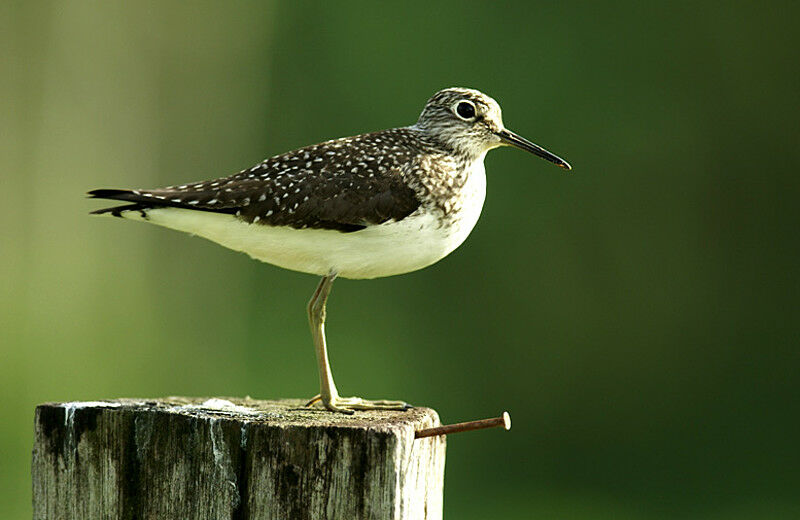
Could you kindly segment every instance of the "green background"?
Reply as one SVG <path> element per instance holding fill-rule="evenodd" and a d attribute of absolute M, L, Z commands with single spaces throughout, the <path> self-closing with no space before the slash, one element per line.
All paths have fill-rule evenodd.
<path fill-rule="evenodd" d="M 800 517 L 800 350 L 798 346 L 798 218 L 800 147 L 797 3 L 789 2 L 515 2 L 242 2 L 6 2 L 0 5 L 0 390 L 3 400 L 0 428 L 0 517 L 30 518 L 30 457 L 33 409 L 38 402 L 163 395 L 305 397 L 317 392 L 317 374 L 303 307 L 318 280 L 269 266 L 202 240 L 152 226 L 87 216 L 101 205 L 83 199 L 84 191 L 100 187 L 154 187 L 227 175 L 282 151 L 331 138 L 413 123 L 427 98 L 440 87 L 477 87 L 500 101 L 507 126 L 572 162 L 572 175 L 523 152 L 505 149 L 488 154 L 488 197 L 482 219 L 464 246 L 424 271 L 388 279 L 337 282 L 329 307 L 329 338 L 335 376 L 342 394 L 402 399 L 436 408 L 445 422 L 485 418 L 507 409 L 515 420 L 512 432 L 486 431 L 449 438 L 445 494 L 446 518 L 735 519 Z"/>

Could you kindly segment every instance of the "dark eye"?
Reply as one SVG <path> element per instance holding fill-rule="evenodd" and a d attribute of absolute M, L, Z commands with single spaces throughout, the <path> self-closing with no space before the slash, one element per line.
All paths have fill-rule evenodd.
<path fill-rule="evenodd" d="M 463 101 L 458 103 L 456 107 L 456 112 L 461 118 L 466 119 L 470 119 L 474 118 L 476 114 L 475 110 L 475 106 L 469 102 Z"/>

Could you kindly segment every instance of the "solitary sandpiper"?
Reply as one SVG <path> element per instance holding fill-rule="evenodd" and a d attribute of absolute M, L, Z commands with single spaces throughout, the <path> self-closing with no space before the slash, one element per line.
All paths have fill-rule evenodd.
<path fill-rule="evenodd" d="M 486 182 L 483 158 L 490 149 L 510 144 L 570 170 L 569 163 L 505 128 L 497 101 L 474 89 L 450 88 L 439 91 L 429 99 L 414 125 L 332 140 L 274 156 L 232 176 L 156 189 L 101 189 L 88 192 L 91 197 L 123 201 L 127 204 L 92 212 L 147 222 L 197 235 L 279 267 L 323 276 L 307 307 L 318 364 L 321 392 L 308 403 L 321 402 L 328 410 L 347 413 L 357 410 L 409 408 L 402 401 L 377 401 L 339 397 L 329 365 L 324 328 L 326 304 L 334 278 L 368 279 L 411 272 L 438 262 L 461 244 L 476 224 L 484 202 Z"/>

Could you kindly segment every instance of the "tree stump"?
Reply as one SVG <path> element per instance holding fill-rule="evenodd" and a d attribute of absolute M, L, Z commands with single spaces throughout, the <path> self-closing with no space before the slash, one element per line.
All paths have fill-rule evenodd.
<path fill-rule="evenodd" d="M 162 399 L 122 399 L 110 401 L 42 404 L 36 408 L 32 471 L 34 519 L 241 519 L 441 519 L 446 440 L 442 436 L 415 440 L 414 431 L 439 425 L 437 412 L 423 407 L 405 411 L 356 412 L 352 417 L 303 406 L 300 400 L 205 399 L 173 397 Z"/>

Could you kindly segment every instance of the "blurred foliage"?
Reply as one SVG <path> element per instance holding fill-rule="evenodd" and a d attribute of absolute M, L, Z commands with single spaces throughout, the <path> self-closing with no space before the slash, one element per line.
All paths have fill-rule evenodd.
<path fill-rule="evenodd" d="M 81 195 L 95 187 L 152 187 L 231 174 L 267 156 L 329 138 L 413 123 L 428 95 L 448 85 L 477 87 L 500 100 L 508 127 L 563 156 L 575 166 L 572 176 L 527 154 L 505 149 L 488 156 L 489 193 L 482 219 L 466 244 L 439 264 L 414 274 L 365 282 L 337 281 L 328 314 L 333 369 L 342 393 L 403 399 L 437 408 L 444 422 L 482 418 L 509 409 L 514 419 L 513 431 L 464 434 L 449 441 L 445 510 L 446 518 L 613 518 L 768 519 L 800 517 L 800 464 L 797 234 L 800 156 L 797 2 L 711 2 L 396 2 L 4 2 L 0 4 L 0 390 L 6 398 L 0 430 L 0 517 L 30 518 L 29 466 L 33 407 L 40 402 L 132 396 L 191 395 L 312 396 L 317 390 L 316 369 L 303 308 L 317 280 L 264 265 L 205 241 L 159 228 L 87 216 L 96 207 Z"/>

